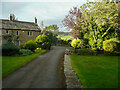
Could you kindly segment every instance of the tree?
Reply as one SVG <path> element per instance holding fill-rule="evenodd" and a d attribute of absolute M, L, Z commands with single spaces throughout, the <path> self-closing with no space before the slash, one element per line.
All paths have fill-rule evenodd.
<path fill-rule="evenodd" d="M 54 25 L 47 26 L 44 28 L 43 29 L 43 33 L 47 31 L 50 32 L 52 32 L 55 36 L 58 32 L 59 27 L 58 26 L 53 24 Z"/>
<path fill-rule="evenodd" d="M 63 21 L 64 22 L 63 25 L 68 28 L 72 29 L 72 31 L 73 33 L 79 30 L 80 34 L 80 35 L 75 38 L 77 38 L 78 37 L 82 39 L 82 38 L 85 39 L 83 38 L 89 39 L 89 40 L 91 44 L 91 45 L 96 46 L 97 42 L 100 41 L 99 45 L 101 42 L 101 41 L 112 38 L 119 38 L 120 32 L 119 28 L 118 27 L 119 24 L 118 23 L 119 19 L 118 14 L 118 3 L 114 2 L 115 3 L 111 2 L 88 2 L 84 4 L 77 9 L 76 8 L 71 11 L 74 12 L 78 12 L 78 11 L 80 12 L 78 16 L 80 17 L 77 17 L 77 14 L 79 13 L 72 13 L 72 15 L 69 11 L 69 13 L 65 18 Z M 101 46 L 100 44 L 99 46 Z"/>
<path fill-rule="evenodd" d="M 58 25 L 53 25 L 55 24 L 48 26 L 47 25 L 44 29 L 43 27 L 43 32 L 46 36 L 47 34 L 47 36 L 50 40 L 51 43 L 56 45 L 57 40 L 57 36 L 56 38 L 58 31 L 59 27 L 56 26 Z"/>
<path fill-rule="evenodd" d="M 47 36 L 48 35 L 42 34 L 38 36 L 35 40 L 35 41 L 37 44 L 39 48 L 46 49 L 50 49 L 51 45 L 50 37 L 49 39 Z"/>
<path fill-rule="evenodd" d="M 81 18 L 82 13 L 81 12 L 79 9 L 80 8 L 74 7 L 72 8 L 74 9 L 70 9 L 69 14 L 65 16 L 64 20 L 62 21 L 64 28 L 65 26 L 67 30 L 72 30 L 71 34 L 72 34 L 75 39 L 80 33 L 78 32 L 79 28 L 77 26 L 78 19 Z M 74 34 L 74 32 L 75 32 L 75 33 Z"/>

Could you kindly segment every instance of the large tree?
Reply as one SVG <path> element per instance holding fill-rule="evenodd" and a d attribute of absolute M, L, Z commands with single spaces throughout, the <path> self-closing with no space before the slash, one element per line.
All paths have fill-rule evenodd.
<path fill-rule="evenodd" d="M 79 30 L 81 34 L 82 32 L 84 36 L 90 40 L 95 43 L 96 42 L 101 39 L 105 40 L 107 39 L 114 38 L 118 38 L 119 36 L 120 31 L 118 29 L 118 20 L 119 22 L 118 13 L 118 3 L 114 2 L 115 3 L 111 2 L 87 2 L 87 3 L 82 5 L 79 9 L 76 10 L 82 13 L 79 14 L 80 17 L 76 17 L 75 21 L 74 20 L 74 17 L 69 17 L 71 18 L 73 18 L 69 20 L 66 16 L 63 23 L 66 27 L 70 26 L 69 28 L 73 29 L 72 30 L 72 31 L 77 30 Z M 76 13 L 72 14 L 72 15 L 76 16 L 78 14 Z M 74 21 L 75 22 L 72 26 L 71 23 L 72 22 Z M 72 13 L 77 11 L 73 9 Z M 67 15 L 70 16 L 70 13 Z M 68 22 L 65 21 L 66 19 Z"/>
<path fill-rule="evenodd" d="M 54 25 L 46 26 L 47 27 L 43 28 L 43 32 L 46 36 L 47 34 L 47 36 L 50 40 L 51 43 L 56 45 L 57 39 L 57 37 L 56 37 L 59 31 L 58 32 L 59 27 L 58 26 L 53 24 Z"/>
<path fill-rule="evenodd" d="M 78 32 L 79 28 L 77 26 L 78 19 L 81 18 L 82 13 L 81 12 L 79 9 L 80 8 L 74 7 L 72 8 L 74 9 L 70 9 L 68 15 L 67 14 L 62 22 L 64 27 L 66 27 L 66 30 L 70 30 L 68 31 L 72 30 L 71 34 L 72 34 L 74 38 L 78 37 L 80 33 Z"/>
<path fill-rule="evenodd" d="M 59 27 L 58 26 L 53 24 L 54 25 L 45 26 L 45 28 L 43 28 L 43 32 L 47 32 L 45 31 L 51 32 L 56 35 L 59 31 L 58 32 Z"/>

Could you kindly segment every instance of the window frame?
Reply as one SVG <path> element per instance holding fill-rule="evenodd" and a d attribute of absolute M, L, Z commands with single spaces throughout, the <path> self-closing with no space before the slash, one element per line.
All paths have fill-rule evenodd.
<path fill-rule="evenodd" d="M 34 35 L 33 34 L 33 32 L 30 32 L 30 36 Z"/>
<path fill-rule="evenodd" d="M 28 36 L 33 36 L 33 32 L 30 31 L 28 32 L 27 33 Z"/>
<path fill-rule="evenodd" d="M 16 42 L 17 47 L 18 46 L 21 46 L 20 45 L 20 41 L 17 41 Z M 18 42 L 18 44 L 17 46 L 17 42 Z"/>

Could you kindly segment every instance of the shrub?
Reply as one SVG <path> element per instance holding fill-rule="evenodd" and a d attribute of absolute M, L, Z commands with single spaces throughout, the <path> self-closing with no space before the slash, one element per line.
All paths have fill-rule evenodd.
<path fill-rule="evenodd" d="M 96 42 L 95 41 L 91 39 L 90 41 L 89 39 L 89 44 L 91 48 L 97 47 L 96 46 Z"/>
<path fill-rule="evenodd" d="M 76 49 L 83 48 L 83 41 L 81 39 L 77 38 L 78 39 L 74 39 L 71 43 L 72 44 L 70 45 Z"/>
<path fill-rule="evenodd" d="M 33 51 L 37 48 L 37 43 L 35 41 L 31 40 L 27 41 L 25 44 L 25 48 L 30 50 Z"/>
<path fill-rule="evenodd" d="M 36 48 L 35 51 L 36 53 L 41 51 L 43 49 L 40 48 Z"/>
<path fill-rule="evenodd" d="M 20 54 L 25 55 L 31 55 L 33 52 L 31 50 L 27 49 L 20 49 Z"/>
<path fill-rule="evenodd" d="M 18 53 L 19 53 L 19 47 L 17 46 L 13 43 L 12 42 L 11 38 L 9 38 L 6 43 L 2 45 L 2 55 L 5 56 L 3 55 L 9 56 L 14 55 Z"/>
<path fill-rule="evenodd" d="M 91 50 L 95 51 L 99 50 L 96 48 L 91 48 Z"/>
<path fill-rule="evenodd" d="M 25 49 L 25 46 L 24 45 L 20 45 L 20 49 Z"/>
<path fill-rule="evenodd" d="M 42 34 L 43 35 L 39 35 L 36 39 L 35 42 L 37 43 L 39 48 L 46 49 L 50 49 L 51 47 L 51 41 L 50 40 L 46 35 Z"/>
<path fill-rule="evenodd" d="M 99 50 L 103 50 L 103 39 L 98 39 L 97 42 L 97 47 Z"/>
<path fill-rule="evenodd" d="M 115 42 L 111 40 L 105 40 L 107 41 L 103 41 L 103 47 L 104 51 L 111 52 L 115 52 L 113 51 L 117 50 L 117 42 Z"/>
<path fill-rule="evenodd" d="M 85 48 L 89 48 L 89 40 L 85 38 L 84 40 L 83 38 L 83 41 Z"/>
<path fill-rule="evenodd" d="M 76 54 L 81 55 L 97 55 L 97 51 L 89 49 L 90 48 L 81 48 L 83 49 L 78 49 L 76 50 Z"/>

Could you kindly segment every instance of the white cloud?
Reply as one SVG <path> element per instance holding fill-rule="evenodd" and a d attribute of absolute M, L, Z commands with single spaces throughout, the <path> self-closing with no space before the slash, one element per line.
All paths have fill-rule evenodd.
<path fill-rule="evenodd" d="M 63 3 L 65 4 L 61 3 L 40 3 L 37 5 L 38 4 L 33 4 L 29 5 L 29 4 L 24 8 L 24 12 L 35 17 L 35 16 L 39 18 L 46 19 L 51 19 L 60 18 L 61 16 L 65 16 L 68 12 L 70 9 L 71 8 L 74 6 L 76 6 L 76 3 L 68 3 L 70 4 L 66 3 L 67 4 Z"/>
<path fill-rule="evenodd" d="M 22 2 L 11 2 L 13 3 L 4 2 L 3 8 L 3 12 L 4 11 L 2 15 L 3 15 L 3 18 L 7 18 L 10 13 L 11 13 L 15 14 L 18 19 L 18 20 L 23 21 L 27 21 L 34 22 L 34 17 L 37 17 L 38 21 L 38 23 L 39 25 L 42 20 L 43 20 L 46 27 L 47 26 L 53 24 L 58 24 L 56 25 L 60 26 L 62 20 L 64 19 L 65 15 L 67 15 L 69 10 L 74 6 L 79 6 L 83 4 L 85 2 L 26 2 L 28 3 Z M 19 7 L 21 8 L 18 8 Z"/>

